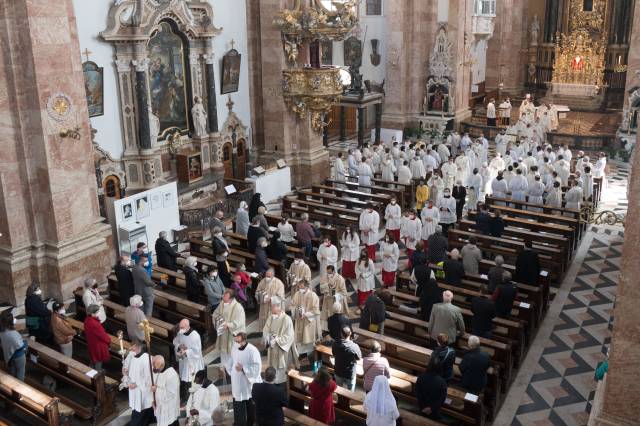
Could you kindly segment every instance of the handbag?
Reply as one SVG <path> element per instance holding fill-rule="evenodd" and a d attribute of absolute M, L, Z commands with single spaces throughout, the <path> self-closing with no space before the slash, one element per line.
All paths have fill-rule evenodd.
<path fill-rule="evenodd" d="M 372 332 L 377 333 L 379 330 L 379 325 L 377 324 L 372 323 L 372 318 L 370 314 L 370 323 L 368 327 L 368 330 Z"/>

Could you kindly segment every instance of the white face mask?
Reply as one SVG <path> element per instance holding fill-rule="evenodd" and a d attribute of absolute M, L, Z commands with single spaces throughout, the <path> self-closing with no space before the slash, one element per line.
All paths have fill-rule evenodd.
<path fill-rule="evenodd" d="M 210 274 L 211 277 L 215 279 L 216 277 L 217 279 L 218 273 L 216 272 L 214 272 Z"/>
<path fill-rule="evenodd" d="M 143 265 L 145 268 L 149 266 L 149 262 L 147 261 L 146 260 L 143 264 Z"/>
<path fill-rule="evenodd" d="M 17 323 L 17 322 L 16 318 L 13 318 L 13 325 L 16 325 Z"/>
<path fill-rule="evenodd" d="M 144 247 L 143 249 L 143 253 L 148 253 L 149 251 L 147 247 Z"/>
<path fill-rule="evenodd" d="M 36 289 L 38 290 L 34 291 L 34 294 L 39 295 L 40 295 L 42 294 L 42 290 L 40 289 Z"/>
<path fill-rule="evenodd" d="M 65 315 L 66 314 L 66 310 L 64 309 L 62 309 L 57 312 L 61 315 Z"/>
<path fill-rule="evenodd" d="M 220 232 L 216 234 L 216 237 L 220 238 L 224 235 L 222 234 L 224 233 Z"/>
<path fill-rule="evenodd" d="M 179 332 L 179 334 L 185 334 L 187 331 L 188 330 L 180 329 Z"/>
<path fill-rule="evenodd" d="M 126 265 L 127 267 L 131 267 L 133 266 L 133 262 L 130 260 L 128 261 L 127 261 Z"/>
<path fill-rule="evenodd" d="M 299 291 L 301 294 L 305 294 L 307 289 L 305 288 L 300 288 Z"/>
<path fill-rule="evenodd" d="M 300 259 L 296 259 L 295 262 L 297 264 L 302 264 L 302 260 Z"/>
<path fill-rule="evenodd" d="M 272 312 L 272 319 L 276 319 L 278 318 L 279 314 L 273 314 Z"/>
<path fill-rule="evenodd" d="M 266 281 L 271 281 L 273 277 L 267 276 L 265 277 Z"/>

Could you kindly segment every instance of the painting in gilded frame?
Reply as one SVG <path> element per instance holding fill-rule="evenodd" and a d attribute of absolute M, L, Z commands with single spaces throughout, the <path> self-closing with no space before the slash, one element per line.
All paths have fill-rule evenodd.
<path fill-rule="evenodd" d="M 189 130 L 187 94 L 187 81 L 186 74 L 187 70 L 185 48 L 183 39 L 176 33 L 168 22 L 162 22 L 157 30 L 152 36 L 148 44 L 149 65 L 150 102 L 154 113 L 160 120 L 159 135 L 163 134 L 170 129 Z"/>
<path fill-rule="evenodd" d="M 239 83 L 241 59 L 241 54 L 239 54 L 237 50 L 232 49 L 223 57 L 222 66 L 222 76 L 221 93 L 225 94 L 239 91 Z"/>
<path fill-rule="evenodd" d="M 82 63 L 87 103 L 89 116 L 92 117 L 104 115 L 104 73 L 102 67 L 98 67 L 96 63 L 89 61 Z"/>

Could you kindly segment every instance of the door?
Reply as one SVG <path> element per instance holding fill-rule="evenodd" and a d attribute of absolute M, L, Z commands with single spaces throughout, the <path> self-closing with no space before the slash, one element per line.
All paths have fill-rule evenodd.
<path fill-rule="evenodd" d="M 245 172 L 246 158 L 246 141 L 243 139 L 239 139 L 237 143 L 237 174 L 236 178 L 243 180 L 246 176 Z"/>
<path fill-rule="evenodd" d="M 104 196 L 110 198 L 119 199 L 121 198 L 120 185 L 120 181 L 118 177 L 114 175 L 109 175 L 103 180 L 103 184 Z"/>
<path fill-rule="evenodd" d="M 227 179 L 233 178 L 233 165 L 232 161 L 233 151 L 231 141 L 223 145 L 223 163 L 225 172 L 224 177 Z"/>

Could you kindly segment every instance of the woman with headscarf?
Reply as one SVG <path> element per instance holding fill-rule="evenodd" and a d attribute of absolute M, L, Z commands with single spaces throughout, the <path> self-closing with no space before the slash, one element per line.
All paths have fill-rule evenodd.
<path fill-rule="evenodd" d="M 367 414 L 366 422 L 367 426 L 392 426 L 396 425 L 396 420 L 400 416 L 395 399 L 391 391 L 388 378 L 382 374 L 375 377 L 372 389 L 365 397 L 364 405 L 364 409 Z"/>
<path fill-rule="evenodd" d="M 241 201 L 236 213 L 236 218 L 235 225 L 236 227 L 235 232 L 246 237 L 250 224 L 249 214 L 247 210 L 248 206 L 245 201 Z"/>
<path fill-rule="evenodd" d="M 252 197 L 252 198 L 249 204 L 249 211 L 248 209 L 249 216 L 249 220 L 252 221 L 254 217 L 258 214 L 258 210 L 261 206 L 266 208 L 265 204 L 261 201 L 261 194 L 259 193 L 255 193 Z"/>

